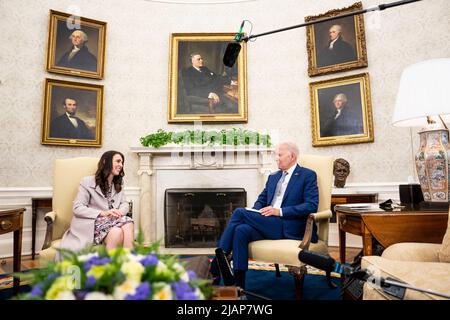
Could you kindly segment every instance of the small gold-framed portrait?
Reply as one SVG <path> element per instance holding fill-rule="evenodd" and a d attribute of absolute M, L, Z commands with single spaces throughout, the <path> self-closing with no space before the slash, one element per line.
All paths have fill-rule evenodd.
<path fill-rule="evenodd" d="M 363 14 L 355 15 L 331 20 L 311 25 L 306 27 L 307 37 L 308 67 L 308 72 L 309 76 L 315 76 L 344 71 L 359 68 L 368 67 Z M 305 17 L 305 21 L 308 22 L 362 10 L 362 2 L 357 2 L 350 6 L 340 9 L 335 9 L 319 15 Z"/>
<path fill-rule="evenodd" d="M 47 71 L 75 76 L 99 79 L 103 79 L 104 74 L 106 29 L 106 22 L 76 16 L 66 13 L 50 10 L 50 15 L 47 58 Z"/>
<path fill-rule="evenodd" d="M 372 113 L 369 77 L 368 72 L 359 74 L 338 78 L 310 83 L 311 116 L 312 138 L 312 144 L 314 147 L 323 146 L 347 144 L 370 142 L 374 142 L 374 135 Z"/>
<path fill-rule="evenodd" d="M 51 79 L 47 78 L 45 84 L 41 141 L 42 144 L 51 145 L 81 146 L 90 147 L 100 147 L 102 142 L 103 89 L 103 85 L 90 84 Z"/>
<path fill-rule="evenodd" d="M 234 33 L 172 33 L 170 45 L 169 96 L 168 122 L 193 122 L 197 121 L 210 122 L 247 122 L 247 90 L 246 67 L 246 43 L 241 43 L 242 47 L 236 63 L 231 68 L 223 65 L 223 56 L 229 42 L 233 41 Z"/>

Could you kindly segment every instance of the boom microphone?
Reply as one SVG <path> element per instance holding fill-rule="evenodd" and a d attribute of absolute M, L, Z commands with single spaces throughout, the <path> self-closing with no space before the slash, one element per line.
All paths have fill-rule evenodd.
<path fill-rule="evenodd" d="M 223 61 L 224 65 L 231 68 L 235 63 L 241 49 L 241 45 L 240 44 L 243 34 L 242 32 L 245 21 L 244 19 L 241 24 L 238 32 L 235 36 L 234 41 L 236 42 L 232 42 L 228 44 L 223 57 Z"/>
<path fill-rule="evenodd" d="M 376 5 L 368 8 L 355 11 L 339 15 L 313 20 L 300 24 L 258 34 L 242 37 L 242 30 L 245 19 L 242 23 L 239 31 L 234 38 L 235 42 L 229 43 L 227 47 L 224 55 L 223 60 L 224 65 L 228 67 L 232 67 L 236 61 L 240 51 L 241 47 L 239 43 L 243 41 L 247 42 L 251 39 L 254 39 L 258 37 L 276 33 L 298 28 L 316 24 L 328 21 L 351 16 L 362 14 L 373 11 L 380 10 L 384 10 L 390 8 L 395 7 L 406 4 L 417 2 L 423 0 L 400 0 L 392 3 Z"/>
<path fill-rule="evenodd" d="M 331 280 L 331 272 L 341 268 L 340 264 L 335 262 L 333 258 L 329 256 L 307 250 L 301 250 L 298 255 L 299 260 L 304 263 L 312 266 L 326 272 L 326 279 L 328 284 L 330 288 L 336 288 L 336 286 Z"/>

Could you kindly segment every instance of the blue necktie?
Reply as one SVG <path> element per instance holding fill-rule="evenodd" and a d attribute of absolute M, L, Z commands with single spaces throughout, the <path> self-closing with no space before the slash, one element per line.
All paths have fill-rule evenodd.
<path fill-rule="evenodd" d="M 272 204 L 275 202 L 277 197 L 281 194 L 282 186 L 283 183 L 288 173 L 287 171 L 283 171 L 282 175 L 277 184 L 275 191 L 275 195 L 273 199 Z"/>

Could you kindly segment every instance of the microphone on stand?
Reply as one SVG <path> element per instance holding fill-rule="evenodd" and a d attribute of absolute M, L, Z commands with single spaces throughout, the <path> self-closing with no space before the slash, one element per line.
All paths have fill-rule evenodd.
<path fill-rule="evenodd" d="M 346 275 L 351 279 L 356 279 L 377 285 L 385 292 L 400 299 L 403 299 L 405 294 L 406 289 L 409 289 L 445 298 L 450 300 L 450 295 L 433 291 L 428 289 L 419 288 L 389 277 L 385 278 L 377 275 L 372 271 L 358 268 L 354 268 L 342 265 L 329 256 L 307 250 L 302 250 L 298 255 L 299 260 L 304 263 L 325 271 L 327 275 L 327 280 L 330 285 L 330 273 L 333 271 Z M 349 281 L 342 289 L 345 290 L 350 283 Z"/>
<path fill-rule="evenodd" d="M 333 289 L 337 287 L 331 280 L 331 272 L 333 271 L 340 270 L 341 265 L 335 261 L 332 257 L 315 252 L 307 250 L 301 250 L 298 255 L 299 260 L 304 263 L 326 272 L 326 277 L 329 287 Z"/>
<path fill-rule="evenodd" d="M 243 20 L 240 26 L 240 28 L 237 34 L 235 35 L 234 42 L 231 42 L 228 44 L 223 57 L 223 61 L 224 65 L 231 68 L 235 63 L 239 54 L 241 47 L 240 43 L 242 40 L 243 33 L 242 31 L 244 26 L 245 20 Z"/>

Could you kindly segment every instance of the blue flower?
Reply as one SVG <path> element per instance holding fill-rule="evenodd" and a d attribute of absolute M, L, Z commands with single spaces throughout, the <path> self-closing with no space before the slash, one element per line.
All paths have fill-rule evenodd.
<path fill-rule="evenodd" d="M 155 265 L 159 264 L 158 263 L 158 259 L 156 255 L 151 253 L 141 260 L 140 263 L 145 267 Z"/>
<path fill-rule="evenodd" d="M 57 278 L 61 275 L 59 272 L 55 272 L 50 274 L 47 276 L 47 281 L 52 281 Z"/>
<path fill-rule="evenodd" d="M 34 286 L 33 287 L 30 293 L 30 297 L 39 297 L 43 295 L 43 284 L 39 283 Z"/>
<path fill-rule="evenodd" d="M 197 278 L 197 276 L 195 272 L 191 270 L 187 270 L 187 273 L 189 277 L 189 280 L 192 280 Z"/>
<path fill-rule="evenodd" d="M 144 282 L 136 288 L 135 293 L 131 295 L 129 293 L 125 298 L 125 300 L 147 300 L 151 293 L 151 288 L 148 282 Z"/>
<path fill-rule="evenodd" d="M 107 257 L 103 257 L 103 258 L 95 256 L 93 256 L 83 264 L 85 270 L 88 271 L 92 268 L 93 265 L 103 265 L 111 262 L 111 258 Z"/>
<path fill-rule="evenodd" d="M 73 292 L 75 293 L 74 294 L 77 300 L 84 300 L 86 295 L 90 292 L 86 290 L 77 290 Z"/>
<path fill-rule="evenodd" d="M 85 283 L 85 287 L 88 288 L 93 288 L 95 286 L 96 282 L 96 280 L 94 276 L 88 276 L 86 279 Z"/>
<path fill-rule="evenodd" d="M 173 282 L 172 284 L 172 288 L 175 293 L 176 297 L 176 299 L 181 300 L 197 300 L 198 298 L 195 292 L 195 289 L 193 288 L 187 283 L 183 281 L 179 281 L 177 282 Z"/>

